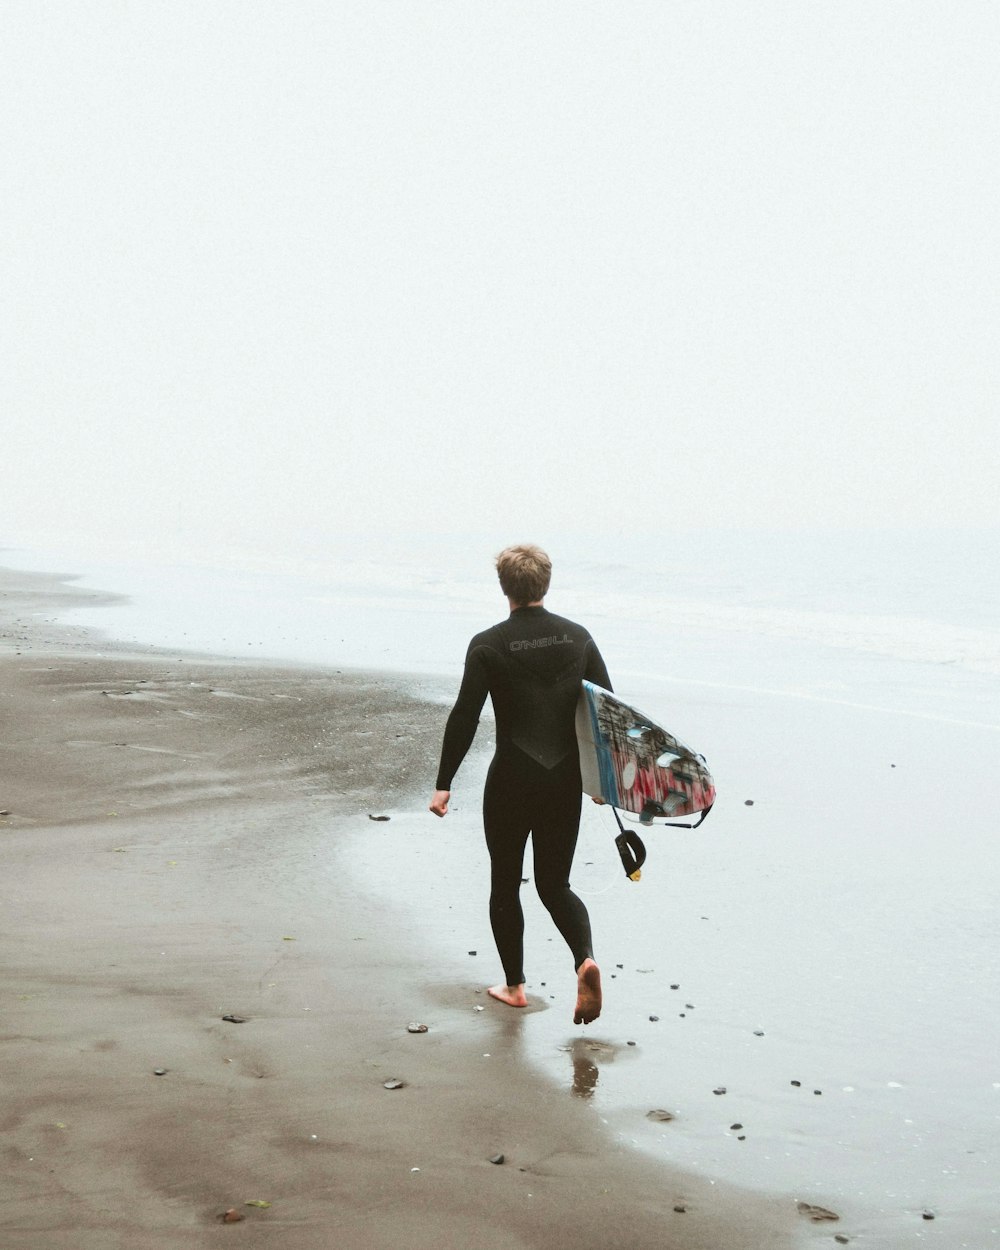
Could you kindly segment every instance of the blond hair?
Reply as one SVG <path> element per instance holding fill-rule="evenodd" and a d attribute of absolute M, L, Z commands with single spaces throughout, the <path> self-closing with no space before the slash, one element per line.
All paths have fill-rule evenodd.
<path fill-rule="evenodd" d="M 496 567 L 502 591 L 515 605 L 522 606 L 540 601 L 548 591 L 551 577 L 552 563 L 546 552 L 534 544 L 521 544 L 506 548 L 496 558 Z"/>

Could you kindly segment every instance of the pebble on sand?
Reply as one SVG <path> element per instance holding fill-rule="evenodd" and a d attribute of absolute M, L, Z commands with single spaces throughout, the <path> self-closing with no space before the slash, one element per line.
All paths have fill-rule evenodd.
<path fill-rule="evenodd" d="M 716 1095 L 723 1095 L 727 1093 L 727 1087 L 723 1086 L 717 1086 L 712 1092 Z"/>
<path fill-rule="evenodd" d="M 928 1221 L 936 1219 L 935 1213 L 929 1210 L 925 1210 L 922 1214 L 922 1219 Z"/>
<path fill-rule="evenodd" d="M 396 1090 L 405 1087 L 405 1082 L 398 1078 L 391 1078 L 383 1083 L 384 1088 L 388 1090 Z"/>
<path fill-rule="evenodd" d="M 408 1033 L 415 1034 L 421 1034 L 426 1033 L 430 1030 L 428 1025 L 415 1022 L 411 1022 L 407 1026 Z"/>
<path fill-rule="evenodd" d="M 161 1076 L 166 1074 L 168 1070 L 164 1068 L 155 1068 L 154 1071 L 154 1075 Z"/>
<path fill-rule="evenodd" d="M 665 1109 L 653 1109 L 647 1112 L 646 1118 L 653 1121 L 660 1122 L 667 1122 L 671 1121 L 675 1118 L 675 1114 Z"/>
<path fill-rule="evenodd" d="M 649 1022 L 658 1022 L 660 1018 L 656 1015 L 649 1015 Z"/>
<path fill-rule="evenodd" d="M 839 1244 L 845 1245 L 849 1243 L 849 1239 L 846 1235 L 842 1234 L 838 1234 L 833 1238 Z"/>
<path fill-rule="evenodd" d="M 390 820 L 390 817 L 386 815 L 374 815 L 369 813 L 368 818 L 373 821 L 380 822 L 385 822 Z"/>
<path fill-rule="evenodd" d="M 502 1165 L 505 1161 L 505 1157 L 503 1153 L 499 1153 L 489 1158 L 489 1163 L 496 1165 Z"/>
<path fill-rule="evenodd" d="M 233 1223 L 241 1221 L 245 1218 L 243 1214 L 235 1208 L 231 1208 L 226 1210 L 224 1214 L 220 1217 L 223 1223 Z"/>
<path fill-rule="evenodd" d="M 223 1022 L 224 1021 L 235 1023 L 242 1023 L 247 1022 L 247 1018 L 234 1014 L 227 1014 L 222 1017 Z"/>
<path fill-rule="evenodd" d="M 748 806 L 753 806 L 755 802 L 751 799 L 747 799 L 749 800 L 745 800 L 745 805 Z"/>

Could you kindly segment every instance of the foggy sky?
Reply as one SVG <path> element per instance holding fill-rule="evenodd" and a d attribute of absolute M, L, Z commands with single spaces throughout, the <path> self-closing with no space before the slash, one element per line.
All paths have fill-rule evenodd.
<path fill-rule="evenodd" d="M 267 531 L 503 528 L 524 537 L 551 526 L 632 530 L 696 526 L 988 525 L 998 523 L 997 323 L 1000 9 L 993 3 L 612 2 L 116 2 L 7 0 L 0 10 L 0 139 L 3 151 L 0 412 L 4 466 L 0 539 L 75 533 L 153 541 L 169 532 L 203 543 Z"/>

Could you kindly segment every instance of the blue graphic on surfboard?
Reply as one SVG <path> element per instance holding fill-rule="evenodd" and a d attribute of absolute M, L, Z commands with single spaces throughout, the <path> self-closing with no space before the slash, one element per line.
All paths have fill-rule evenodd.
<path fill-rule="evenodd" d="M 658 816 L 670 819 L 700 812 L 707 814 L 715 799 L 715 786 L 705 760 L 643 713 L 597 685 L 585 680 L 577 707 L 576 726 L 584 792 L 622 810 L 638 816 L 640 823 L 650 825 Z"/>

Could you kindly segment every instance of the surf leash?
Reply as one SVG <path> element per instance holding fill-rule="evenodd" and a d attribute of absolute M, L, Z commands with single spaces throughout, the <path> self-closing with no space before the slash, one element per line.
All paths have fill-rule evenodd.
<path fill-rule="evenodd" d="M 633 830 L 626 828 L 622 821 L 617 808 L 610 804 L 620 831 L 615 840 L 626 876 L 629 880 L 639 881 L 641 877 L 641 867 L 647 856 L 646 848 L 638 834 Z M 668 821 L 663 822 L 666 826 L 687 829 L 697 829 L 704 821 L 714 806 L 710 805 L 701 812 L 697 821 L 693 823 L 672 822 Z M 640 822 L 651 826 L 653 813 L 644 811 L 640 818 Z"/>
<path fill-rule="evenodd" d="M 668 821 L 663 822 L 664 826 L 688 829 L 697 829 L 704 821 L 712 809 L 713 804 L 711 804 L 702 810 L 697 821 L 693 823 L 688 823 Z M 660 805 L 651 803 L 644 809 L 639 818 L 641 823 L 651 825 L 655 817 L 665 815 Z"/>
<path fill-rule="evenodd" d="M 637 882 L 641 879 L 641 866 L 645 861 L 647 854 L 646 849 L 641 839 L 635 831 L 626 829 L 621 820 L 617 808 L 612 805 L 612 810 L 620 830 L 620 834 L 615 837 L 615 843 L 619 852 L 626 877 L 630 880 Z"/>

